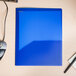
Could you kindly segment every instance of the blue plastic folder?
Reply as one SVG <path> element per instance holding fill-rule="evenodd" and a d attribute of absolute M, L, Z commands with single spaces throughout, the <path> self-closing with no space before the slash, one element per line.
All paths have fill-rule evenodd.
<path fill-rule="evenodd" d="M 16 42 L 15 49 L 16 47 L 15 52 L 16 50 L 15 55 L 15 65 L 20 66 L 61 66 L 62 64 L 62 9 L 58 8 L 54 9 L 48 8 L 16 8 Z"/>

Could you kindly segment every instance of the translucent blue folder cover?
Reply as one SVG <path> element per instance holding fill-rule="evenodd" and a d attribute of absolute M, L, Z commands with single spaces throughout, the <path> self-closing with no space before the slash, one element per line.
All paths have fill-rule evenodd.
<path fill-rule="evenodd" d="M 16 8 L 16 46 L 15 44 L 16 48 L 15 61 L 15 65 L 20 66 L 61 66 L 62 64 L 62 11 L 61 9 L 57 9 L 43 8 Z"/>

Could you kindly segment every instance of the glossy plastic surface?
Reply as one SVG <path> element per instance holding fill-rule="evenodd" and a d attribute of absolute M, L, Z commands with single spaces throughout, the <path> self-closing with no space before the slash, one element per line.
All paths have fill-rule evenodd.
<path fill-rule="evenodd" d="M 16 11 L 16 51 L 15 60 L 15 64 L 19 66 L 20 65 L 25 66 L 23 65 L 28 66 L 26 65 L 31 66 L 61 66 L 62 64 L 62 11 L 61 9 L 39 8 L 17 8 Z"/>

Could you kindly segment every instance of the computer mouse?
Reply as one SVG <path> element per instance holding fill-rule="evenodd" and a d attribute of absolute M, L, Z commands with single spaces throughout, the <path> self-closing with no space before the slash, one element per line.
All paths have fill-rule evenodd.
<path fill-rule="evenodd" d="M 2 59 L 5 53 L 7 45 L 6 42 L 2 41 L 0 41 L 0 61 Z"/>

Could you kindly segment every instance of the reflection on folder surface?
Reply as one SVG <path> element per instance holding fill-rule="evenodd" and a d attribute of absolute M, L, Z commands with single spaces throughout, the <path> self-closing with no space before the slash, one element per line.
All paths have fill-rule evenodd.
<path fill-rule="evenodd" d="M 56 9 L 40 8 L 17 8 L 16 11 L 16 48 L 15 63 L 16 65 L 29 66 L 61 66 L 62 64 L 62 10 L 60 9 Z"/>

